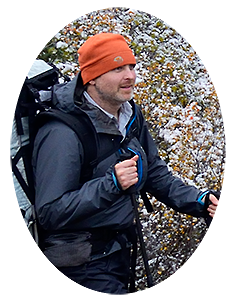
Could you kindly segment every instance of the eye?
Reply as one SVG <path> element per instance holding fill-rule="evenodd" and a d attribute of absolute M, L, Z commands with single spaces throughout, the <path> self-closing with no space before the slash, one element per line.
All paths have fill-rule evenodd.
<path fill-rule="evenodd" d="M 123 66 L 116 68 L 115 71 L 119 72 L 123 70 Z"/>

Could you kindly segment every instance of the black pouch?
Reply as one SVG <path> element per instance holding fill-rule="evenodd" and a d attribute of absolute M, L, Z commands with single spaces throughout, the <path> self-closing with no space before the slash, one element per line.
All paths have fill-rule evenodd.
<path fill-rule="evenodd" d="M 45 242 L 46 247 L 45 248 L 44 253 L 51 263 L 57 267 L 70 267 L 82 265 L 90 260 L 91 249 L 91 245 L 89 241 L 91 234 L 87 232 L 81 232 L 76 234 L 74 233 L 61 234 L 50 236 Z"/>

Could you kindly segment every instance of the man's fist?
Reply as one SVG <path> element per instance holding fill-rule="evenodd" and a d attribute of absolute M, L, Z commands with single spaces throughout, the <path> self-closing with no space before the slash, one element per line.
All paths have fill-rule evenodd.
<path fill-rule="evenodd" d="M 130 159 L 128 159 L 116 164 L 115 167 L 115 173 L 117 180 L 119 183 L 123 191 L 124 190 L 125 190 L 132 186 L 138 182 L 137 163 L 136 163 L 139 157 L 140 156 L 136 155 Z"/>
<path fill-rule="evenodd" d="M 214 216 L 219 202 L 217 198 L 212 194 L 210 194 L 209 199 L 211 203 L 208 207 L 207 210 L 208 211 L 210 216 L 213 218 Z"/>

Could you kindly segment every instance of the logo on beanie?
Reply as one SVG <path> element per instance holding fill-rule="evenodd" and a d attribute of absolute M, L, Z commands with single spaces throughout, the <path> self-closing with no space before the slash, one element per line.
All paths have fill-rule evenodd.
<path fill-rule="evenodd" d="M 123 62 L 123 58 L 120 56 L 118 56 L 114 58 L 114 61 L 118 63 L 118 64 Z"/>

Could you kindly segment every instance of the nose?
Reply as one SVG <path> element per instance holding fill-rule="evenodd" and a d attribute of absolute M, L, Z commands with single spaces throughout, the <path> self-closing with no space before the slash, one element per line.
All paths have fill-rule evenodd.
<path fill-rule="evenodd" d="M 125 65 L 124 68 L 124 78 L 127 79 L 135 81 L 136 77 L 136 73 L 133 65 Z"/>

